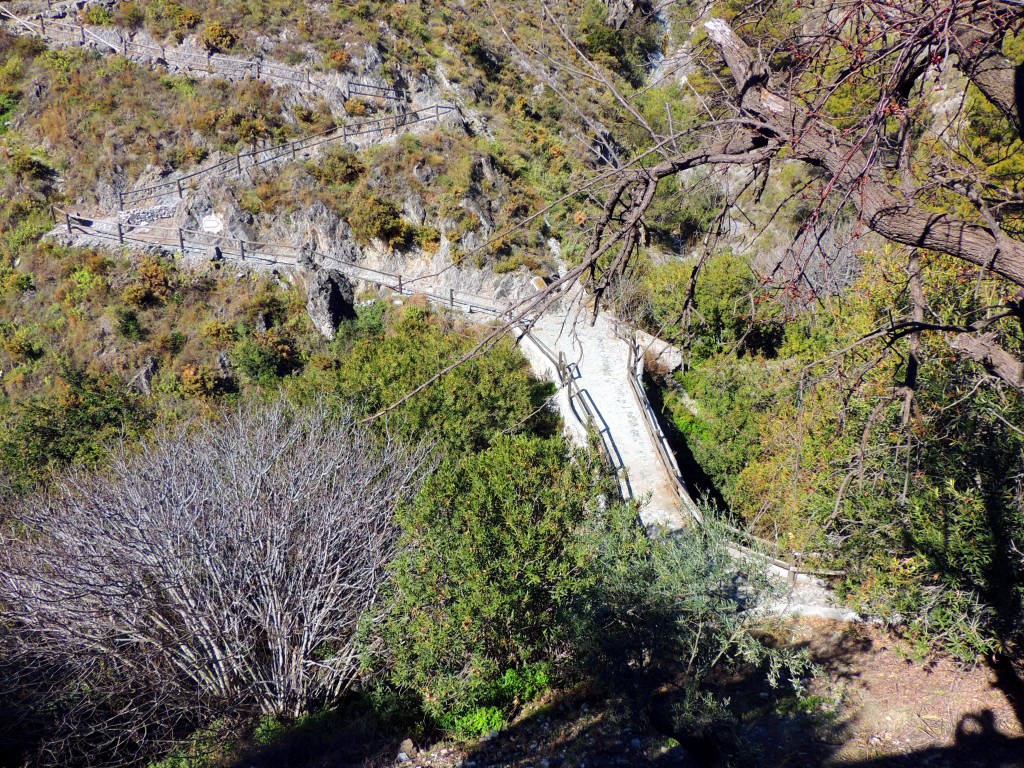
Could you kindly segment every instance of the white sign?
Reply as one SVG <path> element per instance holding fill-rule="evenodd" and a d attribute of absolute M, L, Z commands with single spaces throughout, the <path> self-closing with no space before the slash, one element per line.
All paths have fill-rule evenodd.
<path fill-rule="evenodd" d="M 223 221 L 218 216 L 211 214 L 202 218 L 201 223 L 202 230 L 207 233 L 214 234 L 218 234 L 223 231 L 224 227 Z"/>

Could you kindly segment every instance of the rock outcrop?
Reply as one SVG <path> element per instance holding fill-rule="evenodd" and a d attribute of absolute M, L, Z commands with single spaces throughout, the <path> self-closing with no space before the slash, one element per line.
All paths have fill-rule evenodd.
<path fill-rule="evenodd" d="M 606 20 L 607 24 L 617 30 L 620 30 L 627 23 L 635 8 L 635 2 L 632 0 L 606 0 L 607 12 Z"/>
<path fill-rule="evenodd" d="M 307 312 L 315 327 L 328 339 L 333 339 L 342 320 L 354 318 L 354 289 L 352 283 L 346 276 L 335 270 L 322 269 L 315 272 L 307 287 Z"/>

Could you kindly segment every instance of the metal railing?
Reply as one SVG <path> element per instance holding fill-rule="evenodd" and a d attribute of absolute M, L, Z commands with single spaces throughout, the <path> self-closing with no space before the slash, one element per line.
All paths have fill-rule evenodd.
<path fill-rule="evenodd" d="M 656 450 L 659 460 L 683 506 L 698 524 L 704 523 L 700 509 L 690 494 L 674 453 L 647 395 L 643 380 L 644 366 L 643 348 L 634 333 L 625 339 L 629 345 L 628 378 L 631 391 L 643 414 L 645 430 Z M 759 537 L 752 533 L 723 523 L 722 528 L 734 539 L 729 545 L 743 554 L 768 558 L 771 564 L 789 573 L 790 581 L 794 581 L 799 573 L 814 576 L 842 576 L 845 572 L 804 567 L 803 562 L 808 555 L 798 552 L 785 553 L 778 543 Z M 784 558 L 784 554 L 793 556 L 793 562 Z"/>
<path fill-rule="evenodd" d="M 129 58 L 158 58 L 177 67 L 203 73 L 239 77 L 247 75 L 260 79 L 285 81 L 315 90 L 323 90 L 323 86 L 314 79 L 309 69 L 299 69 L 261 59 L 241 59 L 213 53 L 197 53 L 127 40 L 123 32 L 119 32 L 119 41 L 115 43 L 96 33 L 82 22 L 59 21 L 40 14 L 35 21 L 21 17 L 0 5 L 0 17 L 15 25 L 18 31 L 43 38 L 50 37 L 56 40 L 56 33 L 65 33 L 64 40 L 81 46 L 94 45 Z M 406 93 L 393 87 L 354 82 L 348 82 L 345 97 L 366 96 L 405 103 L 408 99 Z"/>
<path fill-rule="evenodd" d="M 389 131 L 396 133 L 418 123 L 440 120 L 443 115 L 459 111 L 455 106 L 437 104 L 410 112 L 363 121 L 349 125 L 336 126 L 321 132 L 273 146 L 239 153 L 225 160 L 158 184 L 118 192 L 118 208 L 123 211 L 126 206 L 174 193 L 181 199 L 191 180 L 211 174 L 223 176 L 262 166 L 282 159 L 293 160 L 298 159 L 299 153 L 327 143 L 340 142 L 344 143 L 354 138 L 377 133 L 384 135 Z"/>

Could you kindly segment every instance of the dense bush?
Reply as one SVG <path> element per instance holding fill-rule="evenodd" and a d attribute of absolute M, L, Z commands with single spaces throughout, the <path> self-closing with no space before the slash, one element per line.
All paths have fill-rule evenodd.
<path fill-rule="evenodd" d="M 356 239 L 366 245 L 373 240 L 381 240 L 390 248 L 403 248 L 409 245 L 414 230 L 402 217 L 401 208 L 392 201 L 371 193 L 364 198 L 355 202 L 348 216 L 348 222 Z"/>
<path fill-rule="evenodd" d="M 436 383 L 394 409 L 390 415 L 395 427 L 411 437 L 436 440 L 460 454 L 486 448 L 494 438 L 504 433 L 552 434 L 557 428 L 558 416 L 545 406 L 553 390 L 552 384 L 535 380 L 523 355 L 509 341 L 503 340 L 487 353 L 466 361 Z M 325 386 L 345 394 L 363 412 L 371 415 L 395 403 L 440 370 L 469 352 L 482 333 L 480 327 L 462 326 L 463 338 L 445 325 L 444 319 L 418 307 L 407 307 L 382 335 L 361 333 L 335 367 L 316 375 L 310 372 L 305 385 Z M 347 327 L 337 343 L 347 344 Z"/>
<path fill-rule="evenodd" d="M 375 605 L 395 543 L 394 507 L 415 492 L 426 465 L 425 451 L 376 436 L 321 403 L 298 411 L 280 401 L 231 413 L 224 420 L 159 431 L 140 453 L 125 445 L 113 448 L 111 470 L 101 474 L 62 474 L 52 495 L 25 500 L 18 520 L 30 535 L 4 533 L 0 555 L 0 597 L 18 623 L 0 627 L 0 639 L 19 664 L 19 673 L 0 682 L 0 695 L 23 697 L 25 689 L 46 691 L 39 710 L 23 715 L 50 725 L 42 740 L 54 763 L 84 754 L 86 761 L 135 761 L 166 748 L 165 740 L 182 730 L 259 714 L 293 718 L 319 702 L 337 700 L 358 678 L 357 628 L 364 612 Z"/>
<path fill-rule="evenodd" d="M 575 674 L 600 676 L 603 689 L 642 700 L 661 681 L 682 674 L 696 692 L 722 664 L 765 664 L 772 683 L 807 666 L 804 656 L 769 650 L 755 638 L 762 615 L 742 608 L 744 600 L 769 599 L 772 591 L 757 564 L 744 570 L 753 575 L 742 591 L 736 591 L 737 567 L 713 521 L 705 528 L 648 540 L 634 506 L 611 502 L 614 484 L 603 472 L 595 455 L 570 454 L 562 439 L 502 438 L 482 453 L 444 463 L 427 482 L 413 503 L 403 506 L 397 518 L 402 528 L 401 553 L 391 567 L 394 596 L 385 624 L 378 663 L 387 669 L 391 683 L 414 694 L 429 719 L 457 733 L 472 734 L 493 728 L 518 707 L 554 683 L 571 680 Z"/>
<path fill-rule="evenodd" d="M 326 185 L 339 185 L 352 183 L 366 172 L 366 167 L 351 150 L 343 148 L 332 148 L 316 163 L 308 163 L 307 168 L 310 175 L 319 182 Z"/>
<path fill-rule="evenodd" d="M 18 490 L 26 490 L 46 478 L 51 468 L 71 465 L 94 467 L 104 463 L 108 442 L 120 436 L 137 437 L 149 420 L 149 413 L 139 398 L 113 377 L 93 378 L 78 370 L 64 369 L 59 394 L 33 398 L 8 409 L 4 416 L 3 428 L 0 432 L 0 468 Z"/>
<path fill-rule="evenodd" d="M 235 42 L 235 38 L 231 31 L 223 24 L 218 22 L 214 22 L 207 25 L 200 34 L 200 42 L 206 49 L 212 52 L 217 52 L 231 48 Z"/>
<path fill-rule="evenodd" d="M 520 686 L 543 677 L 546 668 L 568 643 L 563 614 L 594 583 L 591 555 L 579 533 L 588 515 L 599 515 L 592 492 L 598 468 L 592 461 L 567 462 L 567 449 L 562 439 L 502 438 L 481 454 L 447 462 L 430 478 L 421 494 L 397 516 L 403 530 L 402 553 L 392 567 L 395 595 L 385 639 L 392 681 L 421 695 L 426 713 L 448 727 L 466 726 L 476 709 L 494 707 L 504 710 L 516 699 L 530 698 Z"/>
<path fill-rule="evenodd" d="M 736 517 L 795 550 L 823 552 L 827 563 L 849 573 L 839 585 L 841 593 L 859 610 L 889 619 L 914 642 L 915 652 L 923 656 L 939 646 L 967 661 L 1017 635 L 1024 612 L 1024 576 L 1019 557 L 1005 544 L 1024 535 L 1019 470 L 1024 441 L 1013 425 L 1023 419 L 1021 398 L 980 387 L 969 364 L 951 357 L 939 337 L 922 338 L 912 402 L 908 407 L 906 358 L 891 354 L 885 341 L 857 341 L 887 322 L 902 286 L 889 277 L 903 268 L 879 254 L 831 312 L 782 306 L 788 317 L 768 349 L 737 342 L 780 315 L 780 306 L 754 290 L 746 301 L 751 313 L 746 329 L 739 321 L 741 281 L 711 271 L 709 285 L 720 290 L 696 301 L 703 318 L 690 329 L 695 353 L 691 369 L 676 376 L 688 399 L 673 389 L 665 397 L 681 437 Z M 965 303 L 998 303 L 990 284 L 979 283 L 977 297 L 966 297 L 959 288 L 972 272 L 935 257 L 923 267 L 933 291 L 932 309 L 940 316 Z"/>

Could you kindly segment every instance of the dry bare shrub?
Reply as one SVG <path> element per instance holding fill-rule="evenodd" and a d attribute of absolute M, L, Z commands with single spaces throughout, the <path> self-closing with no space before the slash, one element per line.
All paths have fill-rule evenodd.
<path fill-rule="evenodd" d="M 427 464 L 428 451 L 373 434 L 344 413 L 337 417 L 323 401 L 301 411 L 281 401 L 266 407 L 244 407 L 221 421 L 161 431 L 141 453 L 117 446 L 109 472 L 69 474 L 58 481 L 51 495 L 28 500 L 19 514 L 20 533 L 0 539 L 0 604 L 10 606 L 10 624 L 0 627 L 0 644 L 18 673 L 3 682 L 20 686 L 19 701 L 33 685 L 53 714 L 49 745 L 55 763 L 83 755 L 87 761 L 138 760 L 208 719 L 265 714 L 288 717 L 349 691 L 359 674 L 355 632 L 367 609 L 375 604 L 397 541 L 392 510 L 416 492 Z"/>

